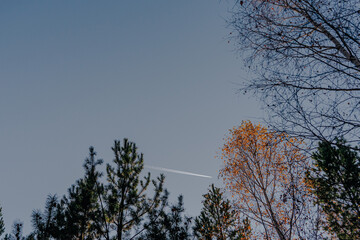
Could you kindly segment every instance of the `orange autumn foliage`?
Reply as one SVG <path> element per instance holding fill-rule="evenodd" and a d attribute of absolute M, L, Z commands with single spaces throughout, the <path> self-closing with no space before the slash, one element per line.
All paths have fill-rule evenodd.
<path fill-rule="evenodd" d="M 293 239 L 300 238 L 303 226 L 298 226 L 302 220 L 302 215 L 308 211 L 306 200 L 308 193 L 304 180 L 307 163 L 307 158 L 302 153 L 299 147 L 304 146 L 302 140 L 290 137 L 283 133 L 269 131 L 267 128 L 260 125 L 254 125 L 249 121 L 244 121 L 241 125 L 230 130 L 229 136 L 225 139 L 225 143 L 222 149 L 222 154 L 220 158 L 224 161 L 224 168 L 220 171 L 220 175 L 233 196 L 235 203 L 237 209 L 259 225 L 261 230 L 259 234 L 266 239 Z"/>

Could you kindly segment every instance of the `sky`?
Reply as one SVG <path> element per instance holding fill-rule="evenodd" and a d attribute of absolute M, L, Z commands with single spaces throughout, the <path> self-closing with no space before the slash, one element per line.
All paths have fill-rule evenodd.
<path fill-rule="evenodd" d="M 239 86 L 250 77 L 244 70 L 241 57 L 234 50 L 234 45 L 228 42 L 229 31 L 226 21 L 232 1 L 206 0 L 184 0 L 180 1 L 152 0 L 94 1 L 90 0 L 36 1 L 0 1 L 0 164 L 0 203 L 2 207 L 7 233 L 15 219 L 23 220 L 25 233 L 31 231 L 30 214 L 35 209 L 43 209 L 47 194 L 57 194 L 60 198 L 76 180 L 83 176 L 82 164 L 88 153 L 89 146 L 94 146 L 99 158 L 108 164 L 113 160 L 111 149 L 114 140 L 127 138 L 137 144 L 139 152 L 143 152 L 145 165 L 154 167 L 143 170 L 151 172 L 153 177 L 158 176 L 164 168 L 210 176 L 211 178 L 180 174 L 175 172 L 164 172 L 166 176 L 165 185 L 174 201 L 179 194 L 183 194 L 187 214 L 194 217 L 200 212 L 202 196 L 211 183 L 222 185 L 217 174 L 223 163 L 216 158 L 229 129 L 248 119 L 259 122 L 262 112 L 255 98 L 237 93 Z"/>

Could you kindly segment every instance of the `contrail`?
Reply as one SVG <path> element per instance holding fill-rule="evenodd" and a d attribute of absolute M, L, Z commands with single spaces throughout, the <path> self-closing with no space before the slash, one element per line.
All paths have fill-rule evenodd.
<path fill-rule="evenodd" d="M 145 168 L 152 169 L 156 170 L 169 172 L 181 174 L 194 176 L 206 178 L 212 178 L 211 176 L 203 175 L 189 172 L 176 170 L 170 169 L 159 167 L 149 166 L 145 166 Z"/>

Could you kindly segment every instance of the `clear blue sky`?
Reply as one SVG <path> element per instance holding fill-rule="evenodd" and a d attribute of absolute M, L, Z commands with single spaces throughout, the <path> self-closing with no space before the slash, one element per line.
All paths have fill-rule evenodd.
<path fill-rule="evenodd" d="M 19 219 L 25 222 L 25 232 L 30 231 L 30 216 L 33 209 L 39 208 L 43 209 L 46 195 L 56 193 L 61 197 L 70 185 L 83 175 L 82 163 L 88 152 L 88 147 L 92 145 L 105 162 L 112 161 L 111 147 L 114 139 L 128 138 L 137 143 L 139 150 L 144 153 L 145 164 L 214 176 L 210 179 L 167 173 L 166 185 L 173 199 L 179 194 L 183 194 L 187 213 L 194 216 L 200 212 L 202 196 L 212 182 L 219 183 L 218 171 L 222 164 L 215 156 L 222 144 L 227 130 L 243 120 L 261 117 L 261 112 L 255 100 L 236 93 L 238 85 L 246 78 L 246 73 L 242 71 L 241 57 L 233 53 L 233 45 L 227 43 L 228 30 L 224 19 L 228 16 L 227 9 L 231 7 L 231 1 L 207 0 L 194 0 L 172 1 L 167 0 L 87 1 L 9 1 L 0 1 L 0 149 L 1 153 L 0 182 L 0 199 L 8 233 L 13 220 Z M 161 172 L 151 170 L 154 177 Z"/>

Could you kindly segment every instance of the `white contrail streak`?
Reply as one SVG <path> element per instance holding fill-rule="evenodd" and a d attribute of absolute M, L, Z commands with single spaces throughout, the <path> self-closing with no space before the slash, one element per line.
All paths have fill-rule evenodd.
<path fill-rule="evenodd" d="M 203 175 L 189 172 L 176 170 L 172 169 L 170 169 L 159 167 L 149 166 L 145 166 L 145 168 L 152 169 L 156 170 L 169 172 L 181 174 L 194 176 L 206 178 L 212 178 L 211 176 Z"/>

